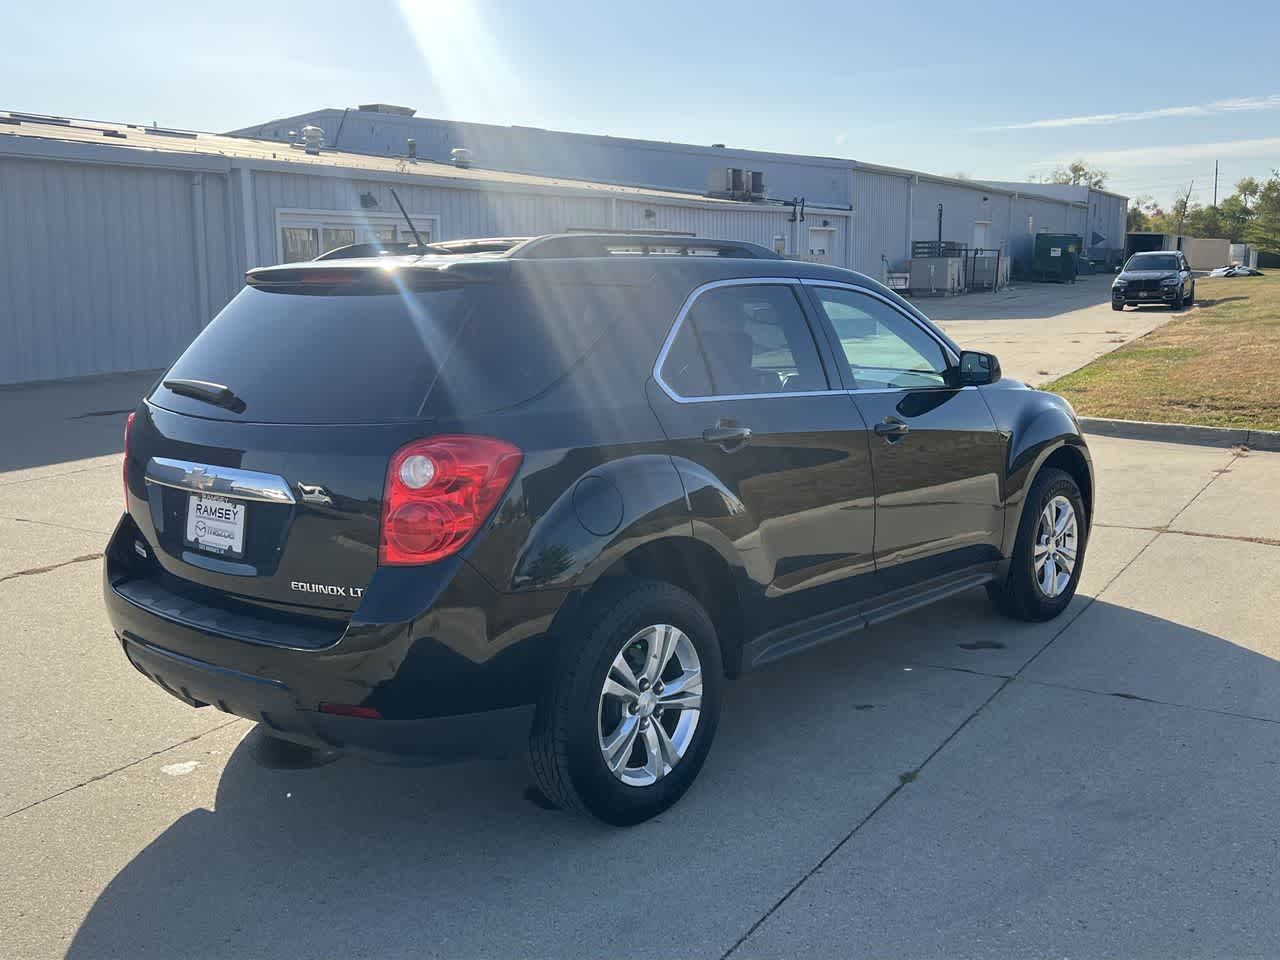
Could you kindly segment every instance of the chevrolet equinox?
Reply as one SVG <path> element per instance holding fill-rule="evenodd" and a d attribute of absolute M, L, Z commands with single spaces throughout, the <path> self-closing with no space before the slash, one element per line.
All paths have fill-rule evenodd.
<path fill-rule="evenodd" d="M 865 275 L 786 259 L 750 243 L 644 237 L 562 235 L 261 267 L 156 384 L 127 421 L 123 473 L 125 510 L 106 550 L 104 594 L 121 650 L 142 674 L 182 701 L 254 719 L 269 737 L 373 758 L 441 762 L 513 742 L 527 746 L 534 777 L 550 801 L 620 825 L 638 823 L 673 805 L 696 778 L 715 737 L 726 679 L 982 584 L 999 611 L 1022 620 L 1049 620 L 1068 606 L 1081 574 L 1093 503 L 1092 463 L 1073 410 L 1063 399 L 1003 378 L 993 355 L 962 350 L 908 302 Z"/>

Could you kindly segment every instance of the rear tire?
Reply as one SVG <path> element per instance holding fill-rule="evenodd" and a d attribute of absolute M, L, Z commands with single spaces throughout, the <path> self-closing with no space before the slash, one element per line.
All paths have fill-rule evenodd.
<path fill-rule="evenodd" d="M 557 806 L 588 813 L 611 825 L 636 825 L 670 808 L 691 787 L 712 745 L 719 717 L 724 674 L 718 639 L 708 614 L 690 594 L 670 584 L 640 580 L 620 581 L 604 602 L 591 603 L 564 639 L 556 676 L 538 708 L 530 738 L 530 764 L 540 790 Z"/>
<path fill-rule="evenodd" d="M 1004 582 L 987 584 L 988 595 L 996 609 L 1010 618 L 1028 621 L 1045 621 L 1056 617 L 1068 606 L 1075 594 L 1084 562 L 1088 536 L 1087 521 L 1082 495 L 1074 479 L 1061 469 L 1049 468 L 1041 471 L 1032 484 L 1025 500 L 1008 574 Z M 1057 536 L 1046 530 L 1050 518 L 1063 526 Z"/>

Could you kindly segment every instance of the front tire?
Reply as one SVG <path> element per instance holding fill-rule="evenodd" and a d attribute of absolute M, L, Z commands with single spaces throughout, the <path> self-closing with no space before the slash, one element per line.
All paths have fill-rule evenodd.
<path fill-rule="evenodd" d="M 638 824 L 670 808 L 687 791 L 703 765 L 718 725 L 723 679 L 719 642 L 709 616 L 693 596 L 671 584 L 631 579 L 614 588 L 607 600 L 590 605 L 561 650 L 559 667 L 551 689 L 539 705 L 530 740 L 530 765 L 541 791 L 556 805 L 590 814 L 610 824 L 624 826 Z"/>
<path fill-rule="evenodd" d="M 1025 500 L 1008 574 L 1004 582 L 988 584 L 987 592 L 995 607 L 1010 618 L 1031 621 L 1046 621 L 1054 618 L 1068 606 L 1075 594 L 1083 565 L 1088 534 L 1086 514 L 1081 493 L 1074 479 L 1061 469 L 1047 468 L 1037 476 Z"/>
<path fill-rule="evenodd" d="M 1112 302 L 1112 309 L 1115 311 L 1123 311 L 1124 307 L 1124 303 L 1120 303 Z"/>

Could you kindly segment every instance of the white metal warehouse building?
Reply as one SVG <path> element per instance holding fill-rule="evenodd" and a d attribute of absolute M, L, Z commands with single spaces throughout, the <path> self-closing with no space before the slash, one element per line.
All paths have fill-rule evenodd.
<path fill-rule="evenodd" d="M 943 240 L 1006 252 L 1015 262 L 1029 259 L 1035 233 L 1076 233 L 1084 239 L 1084 253 L 1095 259 L 1120 258 L 1125 244 L 1127 197 L 1084 186 L 963 180 L 859 161 L 554 131 L 522 126 L 500 126 L 417 117 L 411 108 L 369 103 L 359 108 L 322 110 L 264 122 L 232 132 L 239 135 L 290 143 L 308 124 L 320 128 L 334 148 L 385 157 L 404 156 L 411 140 L 418 156 L 448 163 L 455 149 L 467 150 L 477 166 L 499 170 L 584 179 L 699 194 L 727 168 L 762 172 L 768 196 L 782 202 L 804 197 L 808 207 L 848 212 L 850 220 L 849 246 L 836 247 L 833 262 L 877 277 L 885 261 L 893 271 L 905 268 L 911 241 L 937 239 L 938 203 L 943 205 Z M 806 217 L 807 231 L 817 231 L 817 241 L 788 251 L 803 254 L 825 248 L 823 226 Z"/>
<path fill-rule="evenodd" d="M 347 111 L 346 121 L 317 115 L 331 144 L 314 156 L 292 143 L 309 116 L 226 135 L 0 112 L 0 384 L 166 367 L 241 286 L 249 267 L 301 259 L 362 239 L 402 239 L 408 234 L 389 191 L 394 186 L 426 240 L 528 235 L 575 230 L 638 231 L 747 240 L 790 254 L 855 268 L 875 276 L 905 267 L 912 241 L 937 238 L 937 204 L 943 203 L 944 239 L 1001 249 L 1016 261 L 1028 251 L 1035 231 L 1085 232 L 1092 200 L 1041 195 L 1029 185 L 987 185 L 849 161 L 497 127 L 522 147 L 500 154 L 466 125 L 475 165 L 463 169 L 449 160 L 462 134 L 422 136 L 414 160 L 375 140 L 354 139 L 359 130 L 407 141 L 402 120 L 419 134 L 440 122 L 399 116 L 376 110 Z M 734 199 L 708 195 L 709 178 L 729 167 L 761 171 L 768 187 L 754 198 Z"/>

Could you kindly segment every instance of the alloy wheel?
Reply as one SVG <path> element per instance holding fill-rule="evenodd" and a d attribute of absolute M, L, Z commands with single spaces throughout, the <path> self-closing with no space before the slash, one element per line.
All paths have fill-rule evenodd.
<path fill-rule="evenodd" d="M 1078 542 L 1078 522 L 1075 510 L 1070 501 L 1065 496 L 1055 496 L 1047 503 L 1042 511 L 1036 533 L 1034 551 L 1035 579 L 1039 590 L 1046 598 L 1053 599 L 1061 595 L 1070 584 L 1077 558 Z"/>
<path fill-rule="evenodd" d="M 627 641 L 609 668 L 599 698 L 598 727 L 599 746 L 604 763 L 616 778 L 630 786 L 650 786 L 670 773 L 688 750 L 699 722 L 703 687 L 701 664 L 692 640 L 680 629 L 669 624 L 655 624 L 639 630 Z"/>

